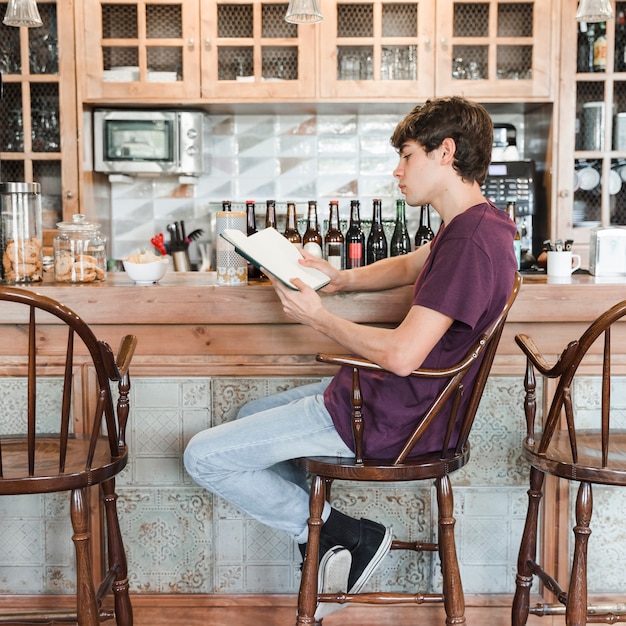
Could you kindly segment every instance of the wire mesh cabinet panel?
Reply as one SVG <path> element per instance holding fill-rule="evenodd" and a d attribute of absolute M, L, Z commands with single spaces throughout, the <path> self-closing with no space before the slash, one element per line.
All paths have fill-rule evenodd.
<path fill-rule="evenodd" d="M 81 43 L 84 60 L 82 73 L 87 101 L 116 98 L 135 101 L 167 101 L 196 98 L 200 96 L 200 75 L 199 71 L 200 49 L 199 0 L 84 0 L 78 10 L 84 39 Z"/>
<path fill-rule="evenodd" d="M 297 25 L 286 22 L 284 18 L 288 7 L 287 0 L 219 0 L 215 2 L 204 2 L 202 6 L 203 47 L 201 56 L 202 76 L 202 96 L 210 99 L 234 101 L 239 100 L 278 99 L 285 100 L 310 99 L 314 97 L 317 71 L 315 38 L 318 25 Z"/>

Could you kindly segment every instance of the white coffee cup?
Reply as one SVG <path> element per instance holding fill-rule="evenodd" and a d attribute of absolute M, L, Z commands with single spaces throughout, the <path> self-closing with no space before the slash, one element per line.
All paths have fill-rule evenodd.
<path fill-rule="evenodd" d="M 574 254 L 570 251 L 548 251 L 547 268 L 547 275 L 553 277 L 566 277 L 571 275 L 576 270 L 580 268 L 581 264 L 581 259 L 580 255 Z"/>

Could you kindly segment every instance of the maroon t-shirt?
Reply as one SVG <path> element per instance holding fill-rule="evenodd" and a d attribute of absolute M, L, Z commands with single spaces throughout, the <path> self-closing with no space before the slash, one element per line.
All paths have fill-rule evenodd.
<path fill-rule="evenodd" d="M 429 256 L 415 283 L 412 304 L 427 307 L 453 318 L 452 325 L 424 360 L 422 367 L 438 369 L 451 366 L 462 359 L 480 335 L 493 323 L 502 310 L 510 294 L 517 265 L 513 247 L 515 228 L 507 213 L 488 203 L 482 203 L 467 210 L 442 227 L 432 242 Z M 445 381 L 398 376 L 388 372 L 361 371 L 364 426 L 364 454 L 371 458 L 392 458 L 397 454 L 438 391 Z M 324 401 L 338 432 L 347 445 L 353 449 L 351 418 L 351 403 L 352 368 L 341 367 L 324 393 Z M 441 448 L 446 423 L 443 418 L 434 422 L 415 448 L 413 454 L 435 451 Z M 476 364 L 464 380 L 466 388 L 471 387 L 478 368 Z M 449 414 L 449 405 L 443 415 Z"/>

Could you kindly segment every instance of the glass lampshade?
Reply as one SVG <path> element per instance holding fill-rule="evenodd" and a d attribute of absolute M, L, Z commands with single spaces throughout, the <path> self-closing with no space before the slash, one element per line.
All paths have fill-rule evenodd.
<path fill-rule="evenodd" d="M 609 0 L 580 0 L 576 16 L 576 20 L 580 22 L 603 22 L 614 18 L 614 13 Z"/>
<path fill-rule="evenodd" d="M 323 18 L 317 2 L 317 0 L 290 0 L 285 18 L 286 22 L 295 23 L 307 24 L 320 22 Z"/>
<path fill-rule="evenodd" d="M 23 27 L 39 27 L 43 25 L 37 6 L 36 0 L 9 0 L 3 23 L 8 26 Z"/>

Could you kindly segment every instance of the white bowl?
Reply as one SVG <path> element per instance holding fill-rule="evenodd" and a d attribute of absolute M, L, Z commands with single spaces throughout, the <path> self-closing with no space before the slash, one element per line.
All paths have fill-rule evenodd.
<path fill-rule="evenodd" d="M 148 285 L 159 281 L 165 274 L 169 265 L 169 257 L 165 256 L 158 260 L 145 263 L 134 263 L 123 259 L 124 270 L 127 274 L 136 284 L 143 285 Z"/>

